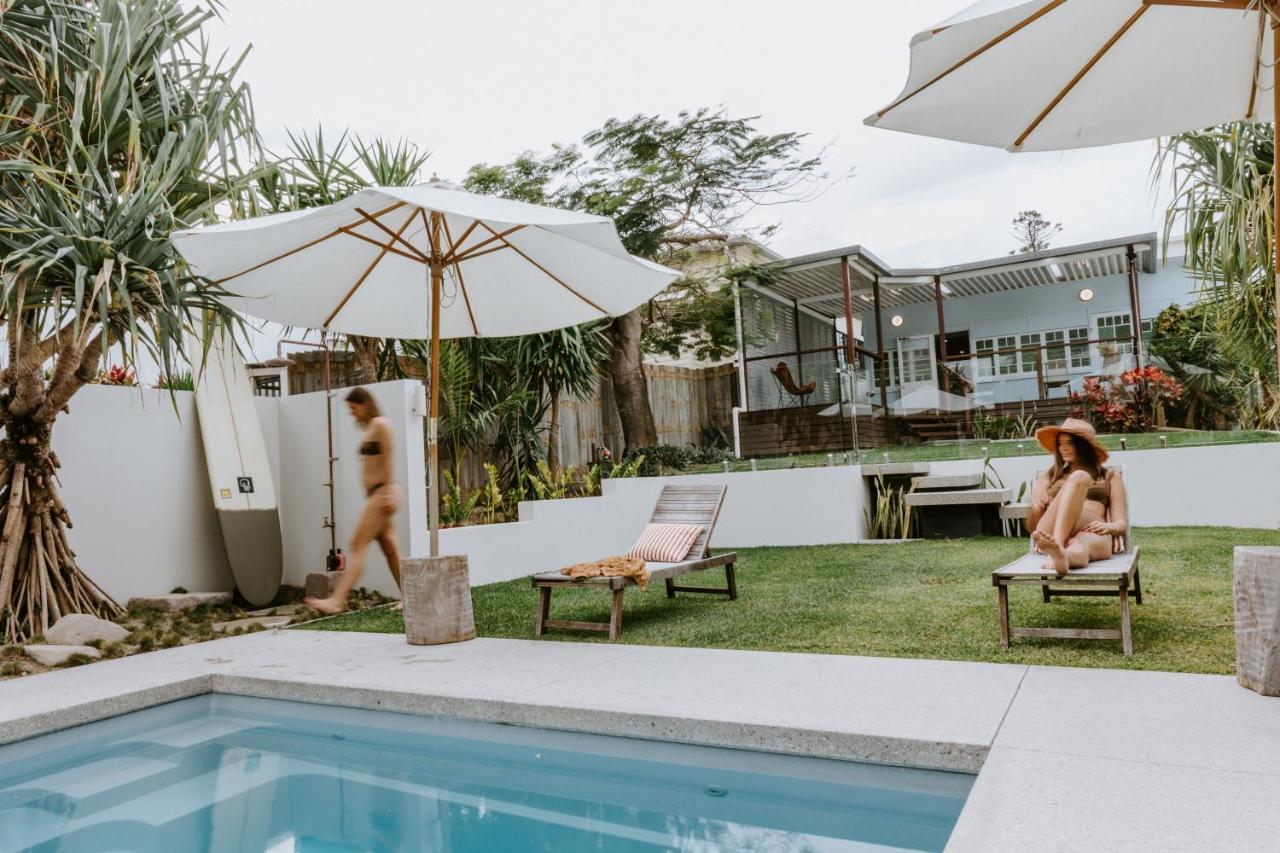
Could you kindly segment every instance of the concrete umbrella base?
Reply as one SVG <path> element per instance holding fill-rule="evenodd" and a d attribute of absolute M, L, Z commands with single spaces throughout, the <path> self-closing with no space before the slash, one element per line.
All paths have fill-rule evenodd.
<path fill-rule="evenodd" d="M 1234 549 L 1234 588 L 1237 661 L 1237 677 L 1240 684 L 1265 696 L 1280 696 L 1280 547 L 1242 546 Z"/>
<path fill-rule="evenodd" d="M 402 560 L 401 567 L 404 603 L 404 616 L 407 643 L 414 645 L 437 645 L 470 640 L 476 638 L 470 588 L 468 561 L 465 556 L 455 555 L 430 558 L 414 558 Z"/>

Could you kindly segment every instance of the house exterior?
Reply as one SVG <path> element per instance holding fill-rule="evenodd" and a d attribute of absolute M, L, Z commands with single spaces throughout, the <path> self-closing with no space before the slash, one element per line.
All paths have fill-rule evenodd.
<path fill-rule="evenodd" d="M 774 262 L 762 280 L 749 283 L 739 291 L 739 437 L 747 455 L 774 452 L 849 448 L 855 437 L 853 419 L 856 412 L 859 447 L 883 443 L 894 421 L 947 420 L 958 423 L 976 409 L 1043 413 L 1046 420 L 1064 414 L 1071 391 L 1079 389 L 1086 377 L 1117 373 L 1145 361 L 1144 344 L 1154 318 L 1169 304 L 1187 304 L 1196 298 L 1196 285 L 1183 266 L 1180 247 L 1163 260 L 1156 234 L 1147 234 L 936 268 L 893 268 L 862 247 L 854 246 Z"/>

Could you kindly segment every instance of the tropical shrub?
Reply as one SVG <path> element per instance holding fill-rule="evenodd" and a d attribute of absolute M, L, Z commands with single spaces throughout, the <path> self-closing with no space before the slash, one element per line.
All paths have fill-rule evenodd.
<path fill-rule="evenodd" d="M 1148 431 L 1159 424 L 1167 407 L 1181 399 L 1183 392 L 1181 384 L 1156 366 L 1129 369 L 1116 377 L 1090 377 L 1085 380 L 1083 390 L 1072 394 L 1075 416 L 1088 419 L 1103 432 L 1127 433 Z"/>
<path fill-rule="evenodd" d="M 108 370 L 98 372 L 96 384 L 130 387 L 136 387 L 138 383 L 133 369 L 113 364 Z"/>
<path fill-rule="evenodd" d="M 906 495 L 914 491 L 914 486 L 890 486 L 882 474 L 877 474 L 875 479 L 872 500 L 864 510 L 864 518 L 867 530 L 867 537 L 871 539 L 910 539 L 915 527 L 914 510 L 906 504 Z"/>

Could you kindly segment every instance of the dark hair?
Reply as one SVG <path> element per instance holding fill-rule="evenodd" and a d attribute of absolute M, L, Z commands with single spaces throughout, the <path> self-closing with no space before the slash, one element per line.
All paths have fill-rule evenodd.
<path fill-rule="evenodd" d="M 1094 480 L 1100 479 L 1104 474 L 1106 470 L 1098 457 L 1097 451 L 1091 443 L 1085 439 L 1066 431 L 1058 433 L 1058 437 L 1067 436 L 1074 448 L 1076 454 L 1078 467 L 1091 475 Z M 1053 453 L 1055 462 L 1054 469 L 1050 484 L 1065 475 L 1066 465 L 1055 440 L 1055 445 Z"/>
<path fill-rule="evenodd" d="M 345 397 L 346 402 L 359 404 L 365 407 L 365 409 L 370 419 L 381 416 L 381 412 L 373 396 L 364 387 L 355 387 Z"/>

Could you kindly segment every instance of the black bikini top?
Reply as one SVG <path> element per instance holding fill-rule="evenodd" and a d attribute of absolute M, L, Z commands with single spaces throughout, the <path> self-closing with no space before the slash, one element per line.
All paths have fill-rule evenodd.
<path fill-rule="evenodd" d="M 362 444 L 359 451 L 361 455 L 369 456 L 378 455 L 382 453 L 379 441 L 367 441 Z"/>

